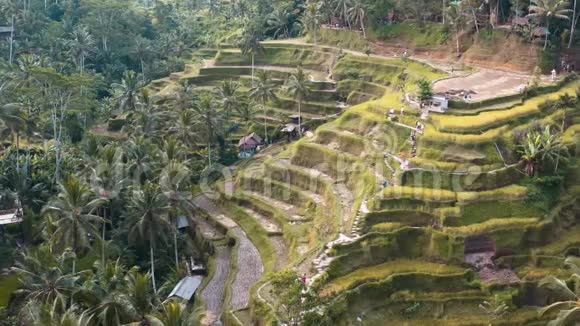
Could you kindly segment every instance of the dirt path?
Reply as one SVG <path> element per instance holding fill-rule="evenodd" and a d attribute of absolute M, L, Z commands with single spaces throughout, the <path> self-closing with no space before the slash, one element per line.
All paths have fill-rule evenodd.
<path fill-rule="evenodd" d="M 202 323 L 205 325 L 212 325 L 219 320 L 222 310 L 223 296 L 225 285 L 229 271 L 230 249 L 225 246 L 216 247 L 214 260 L 215 264 L 215 269 L 212 278 L 203 291 L 201 295 L 202 298 L 206 304 L 206 315 Z"/>
<path fill-rule="evenodd" d="M 226 227 L 237 238 L 238 244 L 236 267 L 234 279 L 230 288 L 231 297 L 230 306 L 232 310 L 238 310 L 246 307 L 249 303 L 251 286 L 261 278 L 264 270 L 260 255 L 254 244 L 250 240 L 242 229 L 238 225 L 235 221 L 223 214 L 219 207 L 214 204 L 211 200 L 204 195 L 200 195 L 192 200 L 195 205 L 206 212 Z"/>
<path fill-rule="evenodd" d="M 232 233 L 238 240 L 237 261 L 236 268 L 236 274 L 231 286 L 231 299 L 230 304 L 232 310 L 238 310 L 248 306 L 250 297 L 250 289 L 261 277 L 264 271 L 263 265 L 258 251 L 254 244 L 249 239 L 245 233 L 240 227 L 230 229 Z"/>

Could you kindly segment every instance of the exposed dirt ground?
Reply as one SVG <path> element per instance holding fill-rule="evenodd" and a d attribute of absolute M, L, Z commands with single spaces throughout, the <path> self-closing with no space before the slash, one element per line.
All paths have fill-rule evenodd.
<path fill-rule="evenodd" d="M 470 99 L 476 101 L 495 97 L 505 95 L 513 94 L 518 92 L 518 88 L 522 85 L 526 85 L 530 79 L 528 75 L 509 73 L 500 70 L 480 69 L 478 71 L 468 76 L 451 78 L 439 81 L 434 84 L 434 92 L 444 92 L 452 90 L 463 90 L 475 92 Z"/>

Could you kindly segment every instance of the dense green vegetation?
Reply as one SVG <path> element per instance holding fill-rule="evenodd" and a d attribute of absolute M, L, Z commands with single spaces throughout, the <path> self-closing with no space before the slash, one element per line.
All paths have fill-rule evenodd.
<path fill-rule="evenodd" d="M 465 52 L 470 45 L 497 44 L 514 18 L 527 17 L 528 23 L 509 28 L 518 39 L 543 51 L 538 66 L 553 68 L 564 50 L 577 47 L 578 1 L 445 1 L 337 0 L 333 1 L 117 0 L 1 0 L 0 32 L 6 39 L 0 47 L 0 213 L 24 219 L 0 228 L 0 325 L 211 325 L 220 319 L 227 325 L 269 324 L 293 320 L 302 325 L 378 324 L 387 319 L 396 324 L 489 325 L 539 325 L 551 320 L 565 326 L 578 321 L 579 191 L 578 133 L 580 84 L 574 73 L 546 86 L 533 81 L 525 93 L 469 103 L 455 99 L 446 114 L 432 113 L 417 132 L 422 107 L 406 99 L 416 97 L 422 105 L 432 98 L 434 81 L 451 77 L 445 64 L 414 61 L 405 49 L 445 48 L 447 54 Z M 191 302 L 168 296 L 181 279 L 189 275 L 192 261 L 208 266 L 208 274 Z M 518 279 L 489 278 L 485 269 L 468 259 L 472 244 L 483 239 L 492 243 L 493 270 L 510 271 Z M 372 53 L 388 42 L 398 51 L 397 58 Z M 264 140 L 259 146 L 246 145 L 248 134 Z"/>

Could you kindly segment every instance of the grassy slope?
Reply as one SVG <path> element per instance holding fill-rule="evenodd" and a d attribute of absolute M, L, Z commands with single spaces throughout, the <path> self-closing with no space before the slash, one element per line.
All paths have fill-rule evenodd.
<path fill-rule="evenodd" d="M 19 286 L 18 275 L 12 273 L 11 275 L 0 279 L 0 307 L 4 307 L 8 305 L 11 296 L 13 292 L 17 290 Z"/>
<path fill-rule="evenodd" d="M 345 290 L 350 289 L 360 284 L 381 280 L 393 274 L 411 272 L 427 272 L 438 275 L 451 274 L 463 272 L 464 268 L 442 264 L 432 263 L 421 261 L 406 260 L 402 259 L 373 266 L 360 268 L 349 274 L 338 278 L 323 286 L 320 293 L 324 296 L 334 293 L 339 293 Z"/>

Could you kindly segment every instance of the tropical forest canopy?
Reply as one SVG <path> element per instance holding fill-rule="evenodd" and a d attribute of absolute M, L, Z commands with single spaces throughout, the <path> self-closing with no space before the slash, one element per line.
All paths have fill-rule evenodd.
<path fill-rule="evenodd" d="M 506 30 L 540 53 L 542 69 L 554 68 L 565 51 L 577 51 L 580 38 L 576 32 L 580 7 L 575 1 L 545 0 L 320 0 L 0 0 L 0 213 L 15 211 L 22 215 L 22 223 L 0 227 L 0 325 L 197 325 L 206 313 L 202 304 L 165 299 L 187 272 L 183 266 L 190 256 L 212 271 L 217 247 L 233 247 L 233 237 L 210 242 L 192 218 L 207 215 L 192 199 L 223 176 L 224 166 L 246 167 L 238 154 L 240 137 L 253 134 L 275 149 L 269 155 L 279 154 L 297 138 L 338 117 L 343 108 L 391 94 L 389 108 L 398 106 L 402 93 L 419 88 L 418 99 L 423 104 L 433 95 L 430 81 L 447 76 L 443 71 L 409 63 L 407 56 L 394 63 L 371 62 L 372 44 L 396 40 L 402 48 L 416 44 L 448 47 L 454 56 L 467 50 L 465 39 L 492 41 Z M 500 145 L 510 146 L 513 160 L 525 164 L 522 174 L 540 178 L 528 183 L 544 213 L 556 206 L 565 177 L 557 172 L 567 169 L 562 140 L 548 128 L 539 125 Z M 313 311 L 322 301 L 317 298 L 299 299 L 305 288 L 293 272 L 279 272 L 270 283 L 283 301 L 275 315 L 303 319 L 301 311 Z M 294 202 L 313 204 L 298 215 L 313 215 L 288 225 L 314 220 L 317 224 L 297 228 L 296 234 L 310 229 L 334 235 L 336 224 L 317 221 L 316 196 L 304 196 L 294 185 L 285 187 Z M 563 109 L 562 130 L 577 122 L 565 112 L 578 104 L 577 94 L 551 102 L 550 111 Z M 295 135 L 287 135 L 283 132 L 289 112 L 299 116 Z M 267 41 L 302 38 L 294 50 L 279 50 L 286 44 L 268 45 Z M 352 38 L 339 45 L 328 35 L 329 26 Z M 364 143 L 351 136 L 354 124 L 338 138 L 364 149 Z M 380 112 L 356 112 L 351 115 L 376 120 L 385 118 L 386 107 Z M 303 153 L 303 157 L 322 157 L 320 164 L 333 155 L 320 149 Z M 363 74 L 397 66 L 396 77 L 389 72 L 374 79 Z M 181 217 L 186 216 L 192 228 L 185 232 L 176 230 Z M 256 223 L 242 219 L 235 220 L 251 235 Z M 353 149 L 345 159 L 350 164 L 364 152 Z M 208 73 L 216 61 L 231 70 Z M 303 41 L 317 45 L 331 46 L 308 52 Z M 303 322 L 320 325 L 322 318 L 309 316 Z M 330 240 L 310 233 L 306 242 Z M 267 247 L 258 245 L 259 238 L 252 238 L 261 256 Z M 362 198 L 353 196 L 348 203 L 361 205 Z M 266 272 L 281 271 L 275 268 L 264 263 Z M 320 179 L 337 176 L 326 170 Z M 339 70 L 341 58 L 350 67 Z M 359 51 L 346 55 L 342 48 Z M 347 81 L 337 85 L 331 78 Z M 317 76 L 325 82 L 314 85 Z M 284 213 L 269 211 L 275 217 Z"/>

